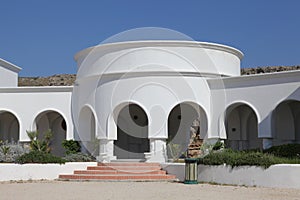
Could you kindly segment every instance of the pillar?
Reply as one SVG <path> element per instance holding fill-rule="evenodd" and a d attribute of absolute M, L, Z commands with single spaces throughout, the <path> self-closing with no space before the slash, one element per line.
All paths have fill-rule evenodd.
<path fill-rule="evenodd" d="M 167 158 L 166 140 L 165 138 L 149 138 L 150 140 L 150 151 L 149 153 L 145 153 L 146 162 L 158 162 L 162 163 L 166 162 Z"/>

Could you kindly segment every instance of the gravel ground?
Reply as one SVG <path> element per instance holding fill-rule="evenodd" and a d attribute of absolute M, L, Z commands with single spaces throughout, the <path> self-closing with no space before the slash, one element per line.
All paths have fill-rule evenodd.
<path fill-rule="evenodd" d="M 199 199 L 218 200 L 226 200 L 257 199 L 261 200 L 268 199 L 277 200 L 287 199 L 300 200 L 300 189 L 287 189 L 269 188 L 251 187 L 225 186 L 204 184 L 192 185 L 186 185 L 181 183 L 159 182 L 72 182 L 50 181 L 34 181 L 30 182 L 4 182 L 0 183 L 0 200 L 13 199 L 28 199 L 33 200 L 37 199 L 50 200 L 83 199 L 87 200 L 94 199 L 128 199 L 132 200 L 137 199 L 142 200 L 155 199 L 174 200 L 178 199 L 182 200 L 191 199 L 195 200 Z"/>

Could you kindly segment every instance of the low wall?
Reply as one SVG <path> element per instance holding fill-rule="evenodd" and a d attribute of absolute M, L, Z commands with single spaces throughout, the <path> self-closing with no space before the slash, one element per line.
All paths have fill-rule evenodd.
<path fill-rule="evenodd" d="M 300 189 L 300 164 L 277 164 L 279 165 L 274 165 L 266 169 L 260 167 L 250 166 L 245 166 L 232 168 L 229 166 L 216 166 L 198 165 L 198 181 L 203 182 L 223 184 L 228 184 L 250 186 L 276 187 L 279 188 L 296 188 Z M 168 173 L 176 175 L 179 180 L 183 182 L 185 174 L 184 166 L 185 167 L 184 163 L 165 163 L 161 165 Z"/>
<path fill-rule="evenodd" d="M 74 170 L 78 170 L 85 169 L 89 166 L 96 166 L 98 162 L 69 162 L 61 165 L 59 164 L 12 164 L 6 163 L 0 164 L 0 181 L 21 180 L 39 180 L 43 179 L 48 180 L 53 180 L 58 178 L 59 174 L 72 174 Z"/>

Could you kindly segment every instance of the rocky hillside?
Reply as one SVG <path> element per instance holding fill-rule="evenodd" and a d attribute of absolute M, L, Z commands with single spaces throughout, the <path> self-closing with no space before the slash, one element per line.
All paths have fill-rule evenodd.
<path fill-rule="evenodd" d="M 75 82 L 76 76 L 75 74 L 61 74 L 59 75 L 55 75 L 47 77 L 19 77 L 18 81 L 18 85 L 21 86 L 71 86 Z"/>
<path fill-rule="evenodd" d="M 267 73 L 271 73 L 284 71 L 299 70 L 300 70 L 300 65 L 296 66 L 281 66 L 269 67 L 265 67 L 249 68 L 242 68 L 241 70 L 241 74 L 244 75 L 256 74 Z"/>
<path fill-rule="evenodd" d="M 76 74 L 61 74 L 59 75 L 55 75 L 47 77 L 19 77 L 19 86 L 69 86 L 73 85 L 76 78 Z M 296 66 L 285 66 L 267 67 L 247 68 L 242 68 L 241 70 L 241 74 L 244 75 L 256 74 L 265 73 L 273 73 L 282 71 L 299 70 L 300 70 L 300 65 Z"/>

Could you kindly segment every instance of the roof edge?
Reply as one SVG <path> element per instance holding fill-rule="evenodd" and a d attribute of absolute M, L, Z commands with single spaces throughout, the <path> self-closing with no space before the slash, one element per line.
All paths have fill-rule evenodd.
<path fill-rule="evenodd" d="M 0 66 L 2 66 L 14 72 L 18 73 L 23 69 L 5 60 L 0 58 Z"/>
<path fill-rule="evenodd" d="M 208 42 L 193 41 L 175 40 L 140 40 L 135 41 L 128 41 L 112 43 L 101 44 L 84 49 L 75 54 L 74 58 L 76 62 L 78 60 L 81 55 L 87 54 L 94 50 L 96 48 L 115 47 L 118 45 L 121 47 L 125 48 L 125 46 L 129 47 L 141 47 L 145 45 L 150 44 L 156 46 L 165 46 L 163 45 L 172 46 L 179 46 L 194 47 L 198 47 L 210 49 L 226 51 L 235 55 L 241 60 L 243 59 L 244 55 L 241 51 L 233 47 L 226 45 L 216 43 Z"/>

